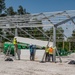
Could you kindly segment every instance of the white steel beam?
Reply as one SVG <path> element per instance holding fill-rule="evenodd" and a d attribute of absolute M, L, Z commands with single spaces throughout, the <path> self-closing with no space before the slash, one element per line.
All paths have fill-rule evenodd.
<path fill-rule="evenodd" d="M 17 28 L 30 27 L 45 27 L 54 26 L 51 24 L 34 24 L 30 25 L 28 24 L 23 24 L 19 25 L 18 23 L 18 25 L 16 23 L 16 25 L 12 25 L 6 24 L 7 25 L 1 24 L 0 23 L 0 28 L 15 28 L 16 26 L 17 25 L 17 27 Z"/>

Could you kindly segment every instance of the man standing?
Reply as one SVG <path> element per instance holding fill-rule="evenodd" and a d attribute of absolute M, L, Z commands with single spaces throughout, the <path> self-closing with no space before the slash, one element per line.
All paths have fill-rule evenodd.
<path fill-rule="evenodd" d="M 49 46 L 47 46 L 45 50 L 45 54 L 46 54 L 45 58 L 45 62 L 47 62 L 49 57 Z"/>
<path fill-rule="evenodd" d="M 14 38 L 13 42 L 14 46 L 14 50 L 15 60 L 16 58 L 16 52 L 19 57 L 18 49 L 17 40 L 17 39 L 18 38 Z M 18 58 L 19 60 L 21 59 L 19 58 Z"/>
<path fill-rule="evenodd" d="M 30 60 L 33 61 L 34 61 L 35 57 L 35 46 L 34 45 L 30 45 Z"/>
<path fill-rule="evenodd" d="M 53 61 L 53 48 L 51 46 L 49 49 L 49 58 L 48 60 L 49 62 L 52 56 L 52 63 Z"/>
<path fill-rule="evenodd" d="M 17 52 L 17 47 L 18 49 L 17 44 L 17 40 L 18 39 L 14 38 L 13 43 L 15 47 L 15 52 Z"/>

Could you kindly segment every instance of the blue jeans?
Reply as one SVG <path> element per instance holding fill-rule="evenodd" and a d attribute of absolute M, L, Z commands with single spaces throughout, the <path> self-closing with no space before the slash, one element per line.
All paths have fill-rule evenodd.
<path fill-rule="evenodd" d="M 34 53 L 30 53 L 30 60 L 34 61 Z"/>

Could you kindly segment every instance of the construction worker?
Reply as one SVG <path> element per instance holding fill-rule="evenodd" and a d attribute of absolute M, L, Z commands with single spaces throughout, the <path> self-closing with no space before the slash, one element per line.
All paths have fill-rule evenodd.
<path fill-rule="evenodd" d="M 30 60 L 33 61 L 34 61 L 35 55 L 35 46 L 34 45 L 30 45 Z"/>
<path fill-rule="evenodd" d="M 50 46 L 48 53 L 49 51 L 49 56 L 48 61 L 51 61 L 51 60 L 50 60 L 52 56 L 52 62 L 53 62 L 53 50 L 55 50 L 51 47 Z"/>
<path fill-rule="evenodd" d="M 14 52 L 15 58 L 16 56 L 16 55 L 18 48 L 17 43 L 17 39 L 15 37 L 13 40 L 14 47 L 15 45 Z"/>
<path fill-rule="evenodd" d="M 15 47 L 15 51 L 17 52 L 17 40 L 18 39 L 14 38 L 13 43 Z"/>
<path fill-rule="evenodd" d="M 47 62 L 49 57 L 49 46 L 47 46 L 45 50 L 45 54 L 46 54 L 45 58 L 45 62 Z"/>
<path fill-rule="evenodd" d="M 34 56 L 33 60 L 35 60 L 35 56 L 36 50 L 36 45 L 33 45 L 33 52 L 34 50 L 33 55 Z"/>
<path fill-rule="evenodd" d="M 18 45 L 17 56 L 18 56 L 18 60 L 20 60 L 21 51 L 21 47 L 18 43 L 17 47 Z"/>

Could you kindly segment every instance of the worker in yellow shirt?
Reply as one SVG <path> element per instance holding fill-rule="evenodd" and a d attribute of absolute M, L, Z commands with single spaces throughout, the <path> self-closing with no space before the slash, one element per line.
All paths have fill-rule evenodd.
<path fill-rule="evenodd" d="M 15 56 L 18 56 L 18 60 L 20 60 L 21 49 L 20 51 L 21 47 L 21 46 L 18 45 L 17 38 L 14 38 L 13 41 L 14 46 L 15 46 L 14 50 L 15 60 L 17 57 Z"/>
<path fill-rule="evenodd" d="M 48 61 L 51 61 L 51 60 L 50 60 L 52 56 L 52 62 L 53 62 L 53 50 L 55 50 L 51 47 L 50 46 L 48 53 L 49 51 L 49 56 Z"/>
<path fill-rule="evenodd" d="M 47 46 L 45 50 L 45 55 L 46 53 L 45 58 L 45 62 L 47 62 L 49 58 L 49 46 Z"/>
<path fill-rule="evenodd" d="M 16 55 L 18 55 L 18 47 L 17 42 L 17 38 L 15 38 L 13 39 L 14 49 L 14 54 L 16 60 Z"/>
<path fill-rule="evenodd" d="M 17 47 L 18 49 L 17 44 L 17 40 L 18 39 L 14 38 L 13 43 L 15 47 L 15 52 L 17 52 Z"/>

